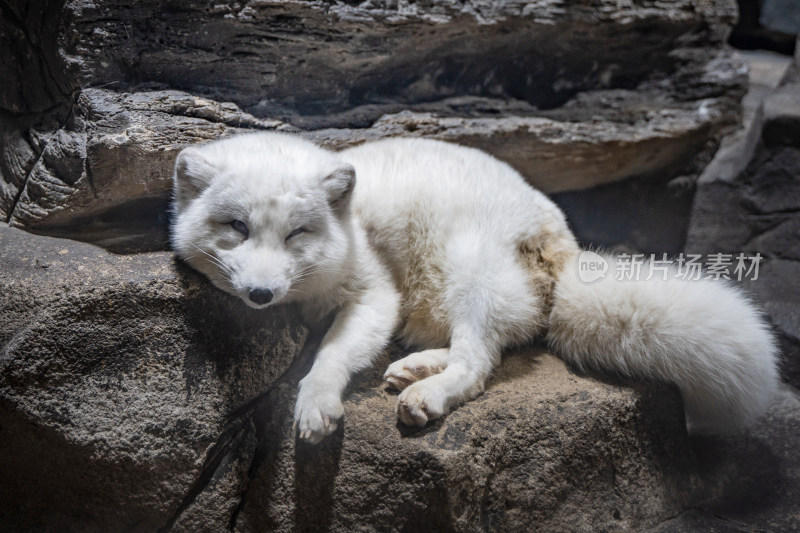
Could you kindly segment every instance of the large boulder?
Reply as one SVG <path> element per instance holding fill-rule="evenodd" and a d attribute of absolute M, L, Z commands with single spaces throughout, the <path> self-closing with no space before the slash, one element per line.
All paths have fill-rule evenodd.
<path fill-rule="evenodd" d="M 606 0 L 578 0 L 565 9 L 559 0 L 472 3 L 454 3 L 443 0 L 406 4 L 389 1 L 346 3 L 326 0 L 265 2 L 253 1 L 214 5 L 198 0 L 177 3 L 67 0 L 11 0 L 3 11 L 3 42 L 13 53 L 3 57 L 3 70 L 11 75 L 0 101 L 2 108 L 14 113 L 42 111 L 72 97 L 73 91 L 88 85 L 110 85 L 127 92 L 156 84 L 235 103 L 251 114 L 283 118 L 325 116 L 366 104 L 404 105 L 437 100 L 459 94 L 510 97 L 543 108 L 554 108 L 584 90 L 600 88 L 633 88 L 656 71 L 666 75 L 707 45 L 723 42 L 736 16 L 736 2 L 717 0 L 679 0 L 664 6 Z M 36 81 L 49 82 L 36 88 Z"/>
<path fill-rule="evenodd" d="M 18 230 L 3 227 L 0 231 L 0 423 L 0 522 L 13 529 L 86 530 L 104 531 L 125 529 L 152 530 L 165 525 L 203 471 L 203 462 L 216 459 L 214 444 L 226 433 L 229 415 L 267 392 L 290 366 L 307 333 L 289 308 L 259 314 L 214 288 L 198 275 L 175 263 L 170 252 L 117 257 L 93 246 L 59 239 L 32 236 Z"/>
<path fill-rule="evenodd" d="M 0 67 L 13 78 L 0 89 L 0 213 L 11 225 L 39 233 L 83 239 L 119 251 L 159 250 L 165 248 L 165 208 L 169 196 L 171 164 L 181 146 L 239 132 L 266 129 L 301 132 L 335 149 L 387 136 L 427 136 L 483 148 L 512 164 L 536 186 L 549 193 L 565 193 L 632 179 L 610 193 L 558 196 L 583 240 L 657 251 L 675 251 L 683 244 L 692 187 L 667 188 L 676 176 L 689 183 L 713 153 L 720 137 L 737 119 L 745 78 L 741 64 L 722 45 L 736 14 L 734 0 L 689 0 L 645 7 L 635 2 L 581 0 L 565 10 L 559 2 L 431 3 L 249 2 L 209 7 L 206 3 L 43 1 L 10 3 L 0 14 L 0 44 L 12 52 L 0 58 Z M 607 198 L 611 222 L 597 222 L 597 198 Z M 665 206 L 650 213 L 641 204 Z"/>
<path fill-rule="evenodd" d="M 395 397 L 381 386 L 380 372 L 389 362 L 390 352 L 355 383 L 347 398 L 343 428 L 318 447 L 300 443 L 292 430 L 292 410 L 298 380 L 304 375 L 321 334 L 317 331 L 300 351 L 305 335 L 289 307 L 261 313 L 212 288 L 165 253 L 117 256 L 85 243 L 36 236 L 9 228 L 0 230 L 0 346 L 0 471 L 0 518 L 5 525 L 20 530 L 151 531 L 160 528 L 189 531 L 234 529 L 244 531 L 329 529 L 334 531 L 432 529 L 469 531 L 486 529 L 516 531 L 534 524 L 542 527 L 635 528 L 655 524 L 683 509 L 691 490 L 693 466 L 677 390 L 662 386 L 641 384 L 630 387 L 574 375 L 559 360 L 538 350 L 526 349 L 509 354 L 482 397 L 421 430 L 398 426 L 394 412 Z"/>

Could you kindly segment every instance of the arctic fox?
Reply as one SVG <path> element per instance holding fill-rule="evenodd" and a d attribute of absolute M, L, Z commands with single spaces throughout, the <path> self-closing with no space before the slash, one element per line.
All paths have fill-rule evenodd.
<path fill-rule="evenodd" d="M 724 282 L 653 279 L 629 283 L 607 278 L 596 283 L 582 283 L 577 270 L 580 249 L 560 209 L 506 164 L 478 150 L 432 140 L 396 138 L 370 143 L 334 154 L 300 138 L 275 132 L 232 137 L 181 151 L 175 164 L 173 245 L 175 252 L 219 287 L 256 308 L 296 301 L 312 317 L 336 313 L 308 375 L 301 379 L 294 417 L 301 438 L 317 443 L 335 430 L 343 414 L 342 395 L 352 375 L 367 367 L 395 334 L 419 351 L 389 365 L 383 378 L 399 390 L 396 413 L 405 424 L 422 426 L 481 393 L 504 348 L 543 335 L 556 353 L 576 367 L 610 371 L 633 377 L 676 383 L 682 394 L 690 430 L 725 431 L 744 425 L 764 410 L 778 384 L 775 343 L 767 325 L 744 296 Z"/>

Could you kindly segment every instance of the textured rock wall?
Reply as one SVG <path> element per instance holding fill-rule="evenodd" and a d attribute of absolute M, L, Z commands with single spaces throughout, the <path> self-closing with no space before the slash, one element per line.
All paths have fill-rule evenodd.
<path fill-rule="evenodd" d="M 800 273 L 800 75 L 800 55 L 798 55 L 780 85 L 764 96 L 749 126 L 753 147 L 743 151 L 753 156 L 740 162 L 741 168 L 733 165 L 724 173 L 707 174 L 699 181 L 686 248 L 693 253 L 760 253 L 764 258 L 760 270 L 759 279 L 746 287 L 758 300 L 771 320 L 779 337 L 784 358 L 783 376 L 795 386 L 800 386 L 800 290 L 794 281 Z"/>
<path fill-rule="evenodd" d="M 745 75 L 740 63 L 721 47 L 736 13 L 732 1 L 684 0 L 657 7 L 631 2 L 572 2 L 567 10 L 559 1 L 410 3 L 246 2 L 229 6 L 198 2 L 107 2 L 60 1 L 4 2 L 0 22 L 0 46 L 11 52 L 0 57 L 0 69 L 9 75 L 0 95 L 0 215 L 14 227 L 95 242 L 118 251 L 164 249 L 170 163 L 181 146 L 249 129 L 301 130 L 333 149 L 389 135 L 433 136 L 487 149 L 517 167 L 531 182 L 547 192 L 573 191 L 636 177 L 636 185 L 613 189 L 608 203 L 617 203 L 613 222 L 598 225 L 587 199 L 601 195 L 559 197 L 585 240 L 649 250 L 676 251 L 682 246 L 691 194 L 666 185 L 676 177 L 689 182 L 713 152 L 720 135 L 737 120 Z M 664 208 L 653 216 L 636 201 Z M 671 217 L 671 225 L 659 224 L 660 216 Z"/>

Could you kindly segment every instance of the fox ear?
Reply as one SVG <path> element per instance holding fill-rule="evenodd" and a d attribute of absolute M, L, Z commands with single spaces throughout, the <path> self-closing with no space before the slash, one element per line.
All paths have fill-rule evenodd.
<path fill-rule="evenodd" d="M 325 177 L 322 182 L 322 186 L 326 193 L 328 201 L 332 208 L 338 212 L 343 212 L 347 209 L 356 181 L 355 169 L 350 164 L 343 164 L 334 171 Z"/>
<path fill-rule="evenodd" d="M 175 199 L 181 204 L 195 197 L 209 185 L 216 172 L 216 168 L 203 154 L 199 148 L 190 146 L 182 150 L 176 159 L 173 180 Z"/>

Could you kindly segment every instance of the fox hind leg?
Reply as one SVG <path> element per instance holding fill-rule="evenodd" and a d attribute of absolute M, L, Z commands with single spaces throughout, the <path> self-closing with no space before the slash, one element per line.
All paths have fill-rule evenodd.
<path fill-rule="evenodd" d="M 431 349 L 413 353 L 401 359 L 390 364 L 382 378 L 392 387 L 401 391 L 410 385 L 418 381 L 442 372 L 446 367 L 449 354 L 449 348 L 443 348 L 439 349 Z"/>
<path fill-rule="evenodd" d="M 460 340 L 454 338 L 449 351 L 447 365 L 441 372 L 415 382 L 407 386 L 399 396 L 396 410 L 398 418 L 407 425 L 423 426 L 429 421 L 440 417 L 453 407 L 477 396 L 483 392 L 485 382 L 494 366 L 499 362 L 500 350 L 487 349 L 475 339 L 470 340 L 466 339 Z"/>
<path fill-rule="evenodd" d="M 543 303 L 529 284 L 529 275 L 508 249 L 494 249 L 485 241 L 477 242 L 472 234 L 453 241 L 448 250 L 450 268 L 446 268 L 445 306 L 452 333 L 445 368 L 440 372 L 407 384 L 398 398 L 397 415 L 402 422 L 409 425 L 423 426 L 430 420 L 440 417 L 454 407 L 483 393 L 485 383 L 493 369 L 499 365 L 502 350 L 511 343 L 523 341 L 535 334 L 543 319 Z M 488 255 L 493 261 L 486 261 Z"/>

